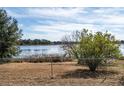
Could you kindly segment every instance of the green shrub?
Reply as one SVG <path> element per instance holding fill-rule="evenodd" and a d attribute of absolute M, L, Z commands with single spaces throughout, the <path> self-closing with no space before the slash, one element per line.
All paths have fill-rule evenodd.
<path fill-rule="evenodd" d="M 65 36 L 63 40 L 63 42 L 66 42 L 66 44 L 63 44 L 63 46 L 64 50 L 70 54 L 77 59 L 78 59 L 78 64 L 82 64 L 88 66 L 91 71 L 95 71 L 98 66 L 102 64 L 105 64 L 107 60 L 108 59 L 113 58 L 117 58 L 121 56 L 121 54 L 119 48 L 119 44 L 114 43 L 116 42 L 116 41 L 115 37 L 111 35 L 111 34 L 106 31 L 105 33 L 100 32 L 92 33 L 92 31 L 88 31 L 87 29 L 83 29 L 82 31 L 77 31 L 73 33 L 73 34 L 69 36 Z M 70 43 L 70 42 L 74 42 L 75 43 Z M 67 43 L 68 41 L 68 45 Z"/>

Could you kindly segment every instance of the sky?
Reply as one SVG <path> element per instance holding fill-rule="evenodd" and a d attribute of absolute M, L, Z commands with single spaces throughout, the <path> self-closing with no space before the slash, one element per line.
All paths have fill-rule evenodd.
<path fill-rule="evenodd" d="M 50 7 L 32 8 L 20 8 L 15 7 L 11 8 L 3 8 L 7 11 L 8 15 L 13 17 L 17 19 L 20 29 L 22 29 L 23 36 L 21 37 L 24 39 L 45 39 L 53 41 L 59 41 L 61 40 L 63 36 L 70 34 L 74 31 L 79 30 L 81 30 L 85 28 L 94 31 L 92 32 L 102 31 L 100 32 L 105 32 L 106 30 L 114 35 L 115 35 L 116 38 L 120 40 L 124 40 L 124 8 L 116 8 L 106 7 L 108 8 L 100 7 L 84 7 L 80 8 L 76 7 L 68 7 L 70 8 L 64 7 Z"/>

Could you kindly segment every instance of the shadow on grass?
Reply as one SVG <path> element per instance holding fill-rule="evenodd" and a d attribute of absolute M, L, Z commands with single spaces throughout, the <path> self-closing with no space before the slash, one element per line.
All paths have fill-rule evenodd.
<path fill-rule="evenodd" d="M 10 62 L 0 62 L 0 65 L 4 64 L 8 64 Z"/>
<path fill-rule="evenodd" d="M 91 78 L 97 78 L 101 77 L 102 78 L 103 77 L 110 76 L 118 74 L 118 72 L 114 71 L 112 71 L 100 70 L 93 72 L 92 72 L 86 69 L 78 69 L 78 70 L 67 72 L 63 75 L 60 77 L 65 78 L 82 78 L 86 79 Z"/>
<path fill-rule="evenodd" d="M 119 84 L 123 86 L 124 86 L 124 76 L 122 76 L 119 80 Z"/>

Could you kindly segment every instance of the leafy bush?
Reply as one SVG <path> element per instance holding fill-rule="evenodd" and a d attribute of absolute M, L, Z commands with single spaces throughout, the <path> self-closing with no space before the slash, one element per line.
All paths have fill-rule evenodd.
<path fill-rule="evenodd" d="M 73 56 L 77 59 L 78 59 L 78 63 L 80 64 L 84 64 L 84 65 L 88 66 L 91 71 L 95 71 L 98 66 L 104 63 L 106 63 L 107 59 L 113 58 L 117 58 L 121 56 L 119 48 L 119 44 L 114 43 L 116 42 L 116 41 L 115 37 L 111 35 L 111 34 L 106 31 L 105 33 L 100 32 L 92 33 L 93 32 L 86 29 L 81 30 L 83 31 L 77 31 L 72 33 L 71 35 L 67 36 L 64 37 L 63 42 L 66 42 L 66 44 L 63 44 L 63 46 L 64 50 Z M 70 42 L 76 42 L 74 43 L 69 43 Z M 68 42 L 68 45 L 67 43 Z"/>

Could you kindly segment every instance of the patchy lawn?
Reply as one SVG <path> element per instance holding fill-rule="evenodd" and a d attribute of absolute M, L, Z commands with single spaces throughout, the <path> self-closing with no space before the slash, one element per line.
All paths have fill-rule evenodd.
<path fill-rule="evenodd" d="M 87 67 L 78 65 L 77 66 L 76 62 L 72 62 L 56 63 L 53 64 L 53 79 L 51 79 L 51 71 L 50 67 L 51 67 L 50 63 L 15 63 L 1 64 L 0 67 L 0 85 L 41 85 L 63 85 L 100 85 L 124 85 L 124 61 L 120 61 L 116 62 L 109 67 L 99 69 L 95 72 L 90 72 Z"/>

